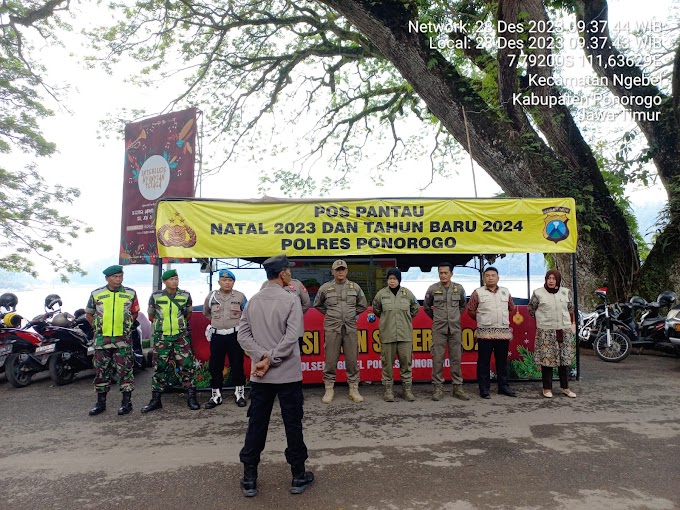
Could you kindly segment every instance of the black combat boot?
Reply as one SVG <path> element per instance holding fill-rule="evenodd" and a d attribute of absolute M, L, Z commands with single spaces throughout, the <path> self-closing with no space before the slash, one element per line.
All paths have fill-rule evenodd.
<path fill-rule="evenodd" d="M 304 464 L 293 466 L 291 469 L 293 477 L 292 483 L 289 492 L 292 494 L 301 494 L 314 483 L 314 474 L 310 471 L 306 471 Z"/>
<path fill-rule="evenodd" d="M 257 464 L 244 464 L 244 473 L 243 477 L 241 481 L 242 492 L 245 497 L 253 497 L 257 495 Z"/>
<path fill-rule="evenodd" d="M 152 391 L 152 397 L 149 403 L 141 409 L 141 413 L 146 413 L 152 411 L 162 408 L 161 393 L 157 391 Z"/>
<path fill-rule="evenodd" d="M 106 408 L 106 403 L 107 393 L 97 393 L 97 401 L 94 407 L 89 411 L 89 415 L 92 416 L 97 415 L 103 412 Z"/>
<path fill-rule="evenodd" d="M 200 406 L 197 400 L 196 391 L 196 387 L 192 387 L 187 390 L 186 396 L 187 398 L 187 406 L 192 410 L 199 410 Z"/>
<path fill-rule="evenodd" d="M 129 414 L 132 410 L 131 391 L 123 391 L 122 394 L 123 395 L 121 405 L 118 411 L 118 415 L 124 415 Z"/>

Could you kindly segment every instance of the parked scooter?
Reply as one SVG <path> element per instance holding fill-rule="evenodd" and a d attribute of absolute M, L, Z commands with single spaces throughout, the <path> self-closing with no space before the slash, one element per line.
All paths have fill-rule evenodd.
<path fill-rule="evenodd" d="M 670 309 L 666 317 L 665 326 L 667 339 L 675 347 L 675 354 L 680 355 L 680 304 L 679 304 Z"/>
<path fill-rule="evenodd" d="M 5 293 L 0 296 L 0 370 L 4 371 L 7 358 L 12 354 L 19 351 L 24 340 L 33 346 L 38 344 L 40 340 L 38 337 L 34 337 L 29 333 L 22 330 L 23 317 L 16 312 L 16 308 L 18 304 L 18 299 L 16 295 L 12 293 Z"/>
<path fill-rule="evenodd" d="M 93 361 L 94 351 L 92 329 L 86 318 L 84 311 L 80 311 L 79 315 L 75 316 L 65 313 L 55 314 L 50 324 L 44 327 L 41 332 L 44 338 L 44 343 L 36 349 L 36 354 L 49 355 L 47 363 L 50 376 L 56 385 L 65 385 L 72 382 L 78 371 L 93 369 Z"/>
<path fill-rule="evenodd" d="M 52 341 L 46 341 L 42 333 L 49 327 L 53 316 L 59 314 L 62 303 L 60 297 L 54 293 L 45 298 L 45 313 L 34 318 L 23 328 L 14 330 L 11 334 L 12 352 L 7 358 L 5 364 L 5 371 L 9 383 L 16 388 L 24 387 L 30 384 L 34 374 L 48 369 L 48 361 L 50 356 L 49 347 Z"/>
<path fill-rule="evenodd" d="M 670 340 L 672 331 L 675 337 L 675 325 L 680 319 L 676 317 L 678 310 L 673 308 L 677 301 L 677 293 L 670 291 L 664 291 L 658 295 L 657 300 L 653 302 L 645 303 L 643 298 L 635 296 L 630 300 L 631 304 L 635 303 L 639 306 L 643 306 L 645 311 L 637 325 L 637 338 L 633 340 L 633 346 L 639 348 L 641 353 L 644 348 L 648 348 L 673 354 L 680 354 L 680 347 Z M 626 316 L 628 324 L 635 324 L 634 318 Z M 668 309 L 668 314 L 661 314 L 660 309 Z"/>

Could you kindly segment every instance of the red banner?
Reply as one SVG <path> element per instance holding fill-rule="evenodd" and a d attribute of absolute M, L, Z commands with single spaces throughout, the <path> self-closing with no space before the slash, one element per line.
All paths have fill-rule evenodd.
<path fill-rule="evenodd" d="M 322 383 L 324 362 L 324 346 L 323 315 L 313 307 L 304 315 L 305 333 L 303 338 L 302 359 L 303 383 Z M 512 319 L 514 337 L 510 345 L 509 358 L 510 377 L 526 378 L 519 368 L 526 363 L 533 364 L 528 358 L 532 357 L 536 327 L 534 318 L 529 315 L 526 306 L 519 305 Z M 367 316 L 372 308 L 361 314 L 358 321 L 359 362 L 361 381 L 381 382 L 380 343 L 378 337 L 379 319 L 372 323 L 368 323 Z M 430 381 L 432 376 L 432 359 L 430 353 L 432 338 L 431 326 L 433 322 L 423 311 L 421 306 L 421 312 L 413 319 L 413 359 L 412 372 L 414 381 Z M 461 363 L 463 378 L 469 380 L 476 380 L 477 348 L 474 338 L 476 323 L 464 312 L 461 321 L 463 330 L 462 337 L 463 354 Z M 209 345 L 203 334 L 210 321 L 200 312 L 194 312 L 191 319 L 193 353 L 199 361 L 204 362 L 209 359 Z M 336 375 L 338 382 L 346 382 L 344 355 L 341 355 Z M 444 365 L 444 378 L 450 380 L 450 361 L 446 359 Z M 398 362 L 396 360 L 393 374 L 394 380 L 399 380 Z M 250 361 L 246 359 L 246 374 L 250 373 Z M 492 370 L 496 369 L 492 359 Z M 513 370 L 516 365 L 519 369 Z"/>
<path fill-rule="evenodd" d="M 125 167 L 123 191 L 120 252 L 119 257 L 120 264 L 156 264 L 158 255 L 154 219 L 154 205 L 160 198 L 175 197 L 194 197 L 194 156 L 196 125 L 196 109 L 192 108 L 155 117 L 125 125 Z"/>

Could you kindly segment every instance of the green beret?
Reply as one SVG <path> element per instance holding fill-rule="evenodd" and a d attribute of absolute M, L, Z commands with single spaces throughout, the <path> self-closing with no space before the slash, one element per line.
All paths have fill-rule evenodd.
<path fill-rule="evenodd" d="M 161 277 L 163 281 L 173 277 L 178 276 L 177 271 L 174 269 L 170 269 L 163 272 Z"/>
<path fill-rule="evenodd" d="M 114 274 L 123 273 L 123 267 L 120 265 L 112 265 L 103 270 L 103 274 L 108 277 L 114 275 Z"/>

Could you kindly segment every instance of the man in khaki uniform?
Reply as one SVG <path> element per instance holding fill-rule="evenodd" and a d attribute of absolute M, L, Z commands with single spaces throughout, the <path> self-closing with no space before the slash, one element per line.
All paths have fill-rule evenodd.
<path fill-rule="evenodd" d="M 434 386 L 432 400 L 439 401 L 443 395 L 443 386 L 444 380 L 442 373 L 446 351 L 448 347 L 453 387 L 452 396 L 461 400 L 469 400 L 462 387 L 461 357 L 462 353 L 461 312 L 465 309 L 466 299 L 464 288 L 459 284 L 451 281 L 453 274 L 453 264 L 447 262 L 438 265 L 439 282 L 432 285 L 427 290 L 424 301 L 424 312 L 433 319 L 432 330 L 432 341 L 431 354 L 433 359 L 432 382 Z"/>
<path fill-rule="evenodd" d="M 324 324 L 324 342 L 325 364 L 323 377 L 325 388 L 325 393 L 322 399 L 322 403 L 330 403 L 334 396 L 334 385 L 336 378 L 336 370 L 341 347 L 344 353 L 347 377 L 349 385 L 349 398 L 355 402 L 363 402 L 363 397 L 358 393 L 359 371 L 357 366 L 358 348 L 358 340 L 356 324 L 356 319 L 367 307 L 367 300 L 359 285 L 347 279 L 348 267 L 344 260 L 336 260 L 332 265 L 332 272 L 334 280 L 323 284 L 319 289 L 313 306 L 325 315 Z"/>

